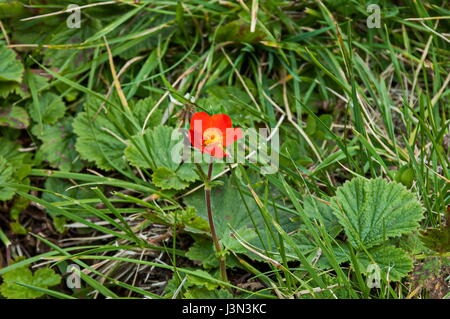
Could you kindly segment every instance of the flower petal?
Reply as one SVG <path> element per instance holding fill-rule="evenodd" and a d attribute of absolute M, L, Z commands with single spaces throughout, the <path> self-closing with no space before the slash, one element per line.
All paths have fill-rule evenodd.
<path fill-rule="evenodd" d="M 197 112 L 193 114 L 193 115 L 190 122 L 190 130 L 198 131 L 203 132 L 208 128 L 213 127 L 211 126 L 212 122 L 212 118 L 207 113 L 203 112 Z"/>
<path fill-rule="evenodd" d="M 218 114 L 214 114 L 211 118 L 211 127 L 217 128 L 221 131 L 223 136 L 225 135 L 226 131 L 227 128 L 231 128 L 232 126 L 232 122 L 231 118 L 227 115 L 222 113 Z"/>

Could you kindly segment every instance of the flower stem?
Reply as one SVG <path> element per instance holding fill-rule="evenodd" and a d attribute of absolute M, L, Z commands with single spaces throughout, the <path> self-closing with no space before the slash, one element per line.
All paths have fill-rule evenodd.
<path fill-rule="evenodd" d="M 226 269 L 225 256 L 222 252 L 222 249 L 217 236 L 215 228 L 212 209 L 211 202 L 211 189 L 208 184 L 205 188 L 205 197 L 209 224 L 212 238 L 215 248 L 216 252 L 219 256 L 220 272 L 222 281 L 228 282 Z M 207 177 L 209 182 L 211 181 L 213 165 L 213 162 L 210 162 L 208 169 L 208 173 Z"/>

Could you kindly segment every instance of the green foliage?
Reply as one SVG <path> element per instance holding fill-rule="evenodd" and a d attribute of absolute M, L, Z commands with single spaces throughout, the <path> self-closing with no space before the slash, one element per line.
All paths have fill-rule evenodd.
<path fill-rule="evenodd" d="M 78 171 L 83 167 L 83 163 L 79 160 L 79 156 L 75 148 L 76 137 L 72 130 L 72 118 L 67 117 L 58 123 L 53 125 L 44 125 L 41 131 L 38 126 L 34 126 L 32 131 L 42 142 L 42 144 L 37 155 L 49 162 L 50 166 L 66 171 Z"/>
<path fill-rule="evenodd" d="M 15 52 L 11 49 L 1 46 L 0 49 L 0 97 L 5 97 L 11 92 L 18 89 L 18 84 L 21 83 L 24 70 L 22 63 L 16 58 Z"/>
<path fill-rule="evenodd" d="M 179 134 L 172 136 L 174 129 L 166 126 L 158 126 L 152 129 L 149 129 L 143 134 L 134 135 L 129 145 L 125 150 L 125 155 L 128 161 L 134 166 L 142 168 L 149 168 L 153 170 L 152 179 L 154 184 L 163 189 L 174 189 L 178 190 L 186 188 L 192 182 L 199 178 L 192 164 L 181 164 L 181 157 L 177 150 L 180 151 L 183 146 L 183 135 Z M 173 160 L 179 156 L 179 161 Z"/>
<path fill-rule="evenodd" d="M 39 123 L 42 118 L 42 122 L 48 124 L 55 124 L 59 119 L 63 117 L 66 109 L 65 105 L 61 97 L 53 93 L 49 92 L 45 92 L 39 99 L 39 110 L 33 107 L 31 107 L 30 115 L 33 120 Z"/>
<path fill-rule="evenodd" d="M 8 108 L 0 108 L 0 126 L 5 126 L 17 129 L 26 129 L 30 123 L 28 114 L 24 108 L 20 107 L 13 106 Z"/>
<path fill-rule="evenodd" d="M 28 1 L 0 0 L 0 242 L 13 256 L 22 251 L 29 254 L 42 249 L 43 256 L 34 255 L 0 270 L 5 277 L 17 270 L 26 287 L 3 282 L 13 294 L 27 294 L 30 298 L 40 291 L 57 298 L 91 298 L 100 294 L 106 297 L 195 298 L 269 297 L 274 298 L 414 298 L 448 297 L 449 217 L 442 218 L 450 202 L 449 112 L 447 19 L 433 20 L 429 17 L 448 17 L 449 11 L 437 1 L 379 2 L 382 16 L 381 28 L 366 27 L 367 3 L 341 0 L 305 1 L 171 1 L 149 6 L 146 0 L 96 4 L 81 11 L 81 28 L 67 28 L 68 13 L 57 13 L 71 4 L 87 4 L 80 0 Z M 279 168 L 276 174 L 260 175 L 258 164 L 247 161 L 236 166 L 214 164 L 213 176 L 227 170 L 212 185 L 213 213 L 233 288 L 227 290 L 219 284 L 218 258 L 211 240 L 202 181 L 195 165 L 174 161 L 173 150 L 189 141 L 179 136 L 171 140 L 174 129 L 187 129 L 193 112 L 227 113 L 237 128 L 274 128 L 280 137 Z M 34 276 L 56 278 L 45 269 L 31 273 L 27 268 L 53 258 L 69 258 L 83 268 L 84 288 L 65 295 L 61 286 L 48 291 Z M 366 283 L 372 263 L 381 268 L 381 289 L 369 289 Z M 416 271 L 423 272 L 416 286 Z"/>
<path fill-rule="evenodd" d="M 257 258 L 257 256 L 246 249 L 239 241 L 255 246 L 260 249 L 271 249 L 277 245 L 271 235 L 275 231 L 272 225 L 267 225 L 263 216 L 260 212 L 254 199 L 248 195 L 240 192 L 235 183 L 237 182 L 234 177 L 223 179 L 223 185 L 212 188 L 212 198 L 211 202 L 215 225 L 217 235 L 226 249 L 241 253 L 245 253 L 253 258 Z M 207 212 L 204 197 L 204 192 L 201 190 L 184 197 L 185 204 L 195 208 L 198 215 L 207 220 Z M 286 229 L 294 229 L 296 225 L 290 220 L 291 214 L 280 213 L 279 224 Z M 274 211 L 271 209 L 272 213 L 274 217 Z"/>
<path fill-rule="evenodd" d="M 360 264 L 360 268 L 363 273 L 367 273 L 367 270 L 371 264 L 377 264 L 381 271 L 381 278 L 383 278 L 387 281 L 400 281 L 404 277 L 412 270 L 413 266 L 411 258 L 406 253 L 404 250 L 391 246 L 387 246 L 383 245 L 383 246 L 374 247 L 368 250 L 368 254 L 363 252 L 358 254 L 357 259 Z"/>
<path fill-rule="evenodd" d="M 14 183 L 15 181 L 13 174 L 14 174 L 14 170 L 12 166 L 4 157 L 0 156 L 0 185 L 6 183 Z M 0 200 L 7 200 L 12 198 L 14 194 L 14 189 L 8 186 L 0 186 Z"/>
<path fill-rule="evenodd" d="M 423 209 L 413 193 L 406 190 L 403 186 L 396 183 L 389 183 L 384 180 L 379 178 L 370 180 L 363 178 L 355 178 L 336 190 L 336 196 L 332 199 L 333 210 L 335 215 L 344 228 L 345 232 L 348 237 L 351 244 L 356 248 L 364 247 L 369 248 L 380 244 L 391 237 L 396 237 L 411 232 L 419 227 L 418 223 L 423 217 Z"/>
<path fill-rule="evenodd" d="M 45 289 L 57 285 L 61 282 L 61 276 L 57 274 L 51 268 L 43 268 L 39 269 L 33 273 L 28 267 L 19 267 L 2 275 L 3 282 L 0 286 L 0 293 L 5 297 L 9 299 L 33 299 L 41 297 L 45 294 L 41 291 L 20 285 L 23 284 Z"/>
<path fill-rule="evenodd" d="M 146 117 L 151 110 L 154 103 L 153 98 L 149 98 L 141 100 L 136 103 L 130 103 L 132 115 L 124 110 L 118 108 L 120 103 L 117 98 L 111 101 L 116 104 L 111 105 L 94 98 L 89 98 L 84 105 L 85 112 L 79 112 L 73 123 L 73 130 L 77 136 L 76 149 L 82 158 L 94 162 L 100 168 L 105 170 L 120 169 L 124 169 L 127 164 L 124 154 L 125 148 L 129 145 L 128 138 L 138 133 L 145 122 Z M 160 113 L 156 112 L 149 122 L 149 127 L 153 127 L 160 117 Z"/>

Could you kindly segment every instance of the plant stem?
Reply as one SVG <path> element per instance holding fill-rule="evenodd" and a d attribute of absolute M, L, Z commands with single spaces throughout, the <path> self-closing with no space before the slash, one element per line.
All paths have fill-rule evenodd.
<path fill-rule="evenodd" d="M 206 185 L 205 190 L 205 197 L 209 224 L 212 238 L 215 248 L 216 252 L 219 256 L 220 272 L 222 281 L 228 282 L 226 270 L 225 256 L 222 253 L 222 249 L 217 236 L 215 228 L 212 209 L 211 202 L 211 189 L 209 185 Z M 208 174 L 207 176 L 208 180 L 208 184 L 211 180 L 212 174 L 213 162 L 210 162 L 208 169 Z"/>

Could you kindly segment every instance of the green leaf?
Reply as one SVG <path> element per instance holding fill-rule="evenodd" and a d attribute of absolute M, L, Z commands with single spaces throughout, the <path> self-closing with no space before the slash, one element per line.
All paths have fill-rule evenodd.
<path fill-rule="evenodd" d="M 316 220 L 322 223 L 327 231 L 332 237 L 336 237 L 342 229 L 341 225 L 336 217 L 333 213 L 332 207 L 324 202 L 314 197 L 310 196 L 305 198 L 304 205 L 304 210 L 307 215 L 311 218 Z"/>
<path fill-rule="evenodd" d="M 215 268 L 219 267 L 218 259 L 215 253 L 212 241 L 209 239 L 203 238 L 199 237 L 201 238 L 196 239 L 195 243 L 189 249 L 186 253 L 186 257 L 187 257 L 191 260 L 201 262 L 204 268 Z"/>
<path fill-rule="evenodd" d="M 369 265 L 374 264 L 378 265 L 381 271 L 381 277 L 389 281 L 399 281 L 408 274 L 412 270 L 413 266 L 411 258 L 407 256 L 404 250 L 391 246 L 386 246 L 384 245 L 371 248 L 368 252 L 369 256 L 365 252 L 361 252 L 357 255 L 357 259 L 360 264 L 360 268 L 363 273 L 368 273 Z"/>
<path fill-rule="evenodd" d="M 162 210 L 154 211 L 148 218 L 156 223 L 160 223 L 172 226 L 176 225 L 178 227 L 183 228 L 187 231 L 194 233 L 205 233 L 209 232 L 209 225 L 207 221 L 197 215 L 195 209 L 191 207 L 187 207 L 187 208 L 170 212 L 160 211 Z"/>
<path fill-rule="evenodd" d="M 29 125 L 29 117 L 27 111 L 21 107 L 14 106 L 6 108 L 0 108 L 0 126 L 5 126 L 17 129 L 26 129 Z"/>
<path fill-rule="evenodd" d="M 30 114 L 32 118 L 35 122 L 39 122 L 39 119 L 42 118 L 42 122 L 48 124 L 54 124 L 58 120 L 63 117 L 65 112 L 66 107 L 61 97 L 53 93 L 49 92 L 45 92 L 40 98 L 39 105 L 41 109 L 37 111 L 33 103 L 30 107 Z"/>
<path fill-rule="evenodd" d="M 450 208 L 448 208 L 446 212 L 446 223 L 440 228 L 430 228 L 420 231 L 420 239 L 426 247 L 432 250 L 440 253 L 444 253 L 450 251 Z"/>
<path fill-rule="evenodd" d="M 0 156 L 0 200 L 7 200 L 11 199 L 14 195 L 15 192 L 13 188 L 6 186 L 1 186 L 2 184 L 7 183 L 14 183 L 16 182 L 13 176 L 14 170 L 11 164 L 2 156 Z"/>
<path fill-rule="evenodd" d="M 230 249 L 237 249 L 242 246 L 236 239 L 232 238 L 232 234 L 244 241 L 249 240 L 248 244 L 261 248 L 273 249 L 275 244 L 269 233 L 269 226 L 274 234 L 278 233 L 270 223 L 267 227 L 264 219 L 254 199 L 248 195 L 244 195 L 243 199 L 233 182 L 234 177 L 224 178 L 224 185 L 212 188 L 211 202 L 216 232 L 221 242 L 225 242 Z M 194 207 L 198 215 L 207 220 L 207 213 L 203 189 L 184 197 L 184 203 L 188 206 Z M 298 225 L 291 220 L 292 215 L 283 212 L 279 212 L 279 224 L 288 231 L 294 230 Z M 244 252 L 252 258 L 256 258 L 256 255 L 243 248 L 239 248 L 238 252 Z M 267 208 L 274 218 L 275 215 L 271 207 Z M 256 228 L 261 236 L 261 238 L 257 235 Z"/>
<path fill-rule="evenodd" d="M 17 60 L 15 52 L 13 50 L 3 46 L 0 49 L 0 82 L 12 82 L 21 83 L 24 70 L 22 63 L 18 60 Z M 4 84 L 2 83 L 0 86 Z"/>
<path fill-rule="evenodd" d="M 380 244 L 391 237 L 396 237 L 416 230 L 419 226 L 419 222 L 423 217 L 423 209 L 413 193 L 407 190 L 404 186 L 394 182 L 389 183 L 381 178 L 373 179 L 369 180 L 361 177 L 358 177 L 346 183 L 337 189 L 336 195 L 332 200 L 333 212 L 343 227 L 348 238 L 351 244 L 356 248 L 363 246 L 367 248 Z"/>
<path fill-rule="evenodd" d="M 123 169 L 127 166 L 127 162 L 124 156 L 124 151 L 128 144 L 128 138 L 124 131 L 128 132 L 130 136 L 136 135 L 144 124 L 145 120 L 155 103 L 153 99 L 149 98 L 141 100 L 136 103 L 130 103 L 130 108 L 135 121 L 139 128 L 130 123 L 130 119 L 126 117 L 122 111 L 110 105 L 104 105 L 109 110 L 106 115 L 103 109 L 101 101 L 93 98 L 88 98 L 84 108 L 89 112 L 79 112 L 73 123 L 73 129 L 77 136 L 76 149 L 80 154 L 81 158 L 94 162 L 100 168 L 106 170 L 111 170 L 115 168 Z M 159 121 L 160 117 L 160 112 L 154 112 L 147 125 L 152 126 L 155 120 Z M 114 98 L 113 102 L 117 102 Z M 115 123 L 121 123 L 116 125 Z"/>
<path fill-rule="evenodd" d="M 26 267 L 21 267 L 8 272 L 3 275 L 3 282 L 0 286 L 0 293 L 5 297 L 9 299 L 34 299 L 43 296 L 43 292 L 31 289 L 17 284 L 18 283 L 31 285 L 42 288 L 46 288 L 57 285 L 61 282 L 61 276 L 57 275 L 52 269 L 44 268 L 37 270 L 34 274 Z"/>
<path fill-rule="evenodd" d="M 162 189 L 171 189 L 180 190 L 186 188 L 190 184 L 183 181 L 177 174 L 177 173 L 171 170 L 164 167 L 159 167 L 152 175 L 152 180 L 154 184 Z"/>
<path fill-rule="evenodd" d="M 13 1 L 10 0 L 6 1 L 0 1 L 0 19 L 2 19 L 12 17 L 19 17 L 24 15 L 28 12 L 27 11 L 24 6 L 20 1 Z"/>
<path fill-rule="evenodd" d="M 227 290 L 225 289 L 221 289 L 209 290 L 205 288 L 191 288 L 184 294 L 185 298 L 190 299 L 232 299 L 234 298 L 232 294 Z"/>
<path fill-rule="evenodd" d="M 28 232 L 26 228 L 18 222 L 10 222 L 10 225 L 9 223 L 12 232 L 15 234 L 20 235 L 26 235 Z"/>
<path fill-rule="evenodd" d="M 51 178 L 47 178 L 44 185 L 46 190 L 52 191 L 52 192 L 66 196 L 73 199 L 80 200 L 94 197 L 95 193 L 91 190 L 85 187 L 73 187 L 74 185 L 66 180 L 57 178 L 53 178 L 49 177 Z M 68 200 L 60 196 L 45 191 L 42 195 L 42 199 L 48 202 L 53 203 Z M 60 215 L 58 211 L 47 208 L 46 212 L 53 217 Z M 93 214 L 82 211 L 77 213 L 86 217 L 91 216 Z M 74 200 L 73 205 L 68 205 L 64 208 L 73 208 L 78 206 Z"/>
<path fill-rule="evenodd" d="M 179 135 L 172 137 L 173 128 L 166 126 L 158 126 L 154 128 L 146 130 L 144 134 L 140 134 L 133 136 L 129 146 L 125 150 L 125 156 L 132 165 L 142 168 L 149 168 L 153 170 L 152 180 L 154 184 L 163 189 L 173 189 L 180 190 L 189 186 L 189 182 L 195 181 L 199 178 L 192 163 L 181 164 L 173 158 L 179 154 L 174 155 L 174 150 L 179 149 L 183 142 L 183 136 Z"/>
<path fill-rule="evenodd" d="M 76 143 L 76 149 L 79 153 L 82 159 L 94 161 L 97 166 L 98 167 L 105 170 L 112 170 L 113 168 L 110 161 L 120 169 L 125 168 L 126 163 L 122 156 L 123 156 L 123 152 L 127 145 L 122 139 L 126 139 L 117 130 L 113 124 L 105 117 L 103 115 L 99 115 L 94 121 L 86 112 L 80 112 L 75 119 L 73 123 L 73 129 L 78 137 Z"/>
<path fill-rule="evenodd" d="M 15 198 L 13 204 L 10 210 L 10 215 L 11 219 L 16 220 L 18 220 L 21 212 L 25 210 L 29 205 L 30 204 L 30 200 L 27 199 L 19 196 L 18 196 L 16 197 Z"/>
<path fill-rule="evenodd" d="M 202 287 L 204 286 L 206 289 L 211 290 L 216 289 L 219 285 L 215 282 L 213 281 L 214 277 L 208 272 L 201 270 L 198 269 L 194 271 L 195 274 L 188 274 L 187 277 L 188 282 L 191 284 Z M 199 276 L 194 275 L 198 273 Z M 208 280 L 208 278 L 212 279 L 213 280 Z"/>
<path fill-rule="evenodd" d="M 142 168 L 150 168 L 154 170 L 161 167 L 165 167 L 173 171 L 175 171 L 178 167 L 180 163 L 173 161 L 172 150 L 178 143 L 182 142 L 182 136 L 172 139 L 173 128 L 166 126 L 158 126 L 154 128 L 146 130 L 144 134 L 140 134 L 133 136 L 132 141 L 125 151 L 126 158 L 129 160 L 132 165 Z M 138 147 L 135 146 L 136 143 Z"/>
<path fill-rule="evenodd" d="M 0 97 L 5 98 L 10 94 L 14 92 L 15 93 L 18 95 L 23 96 L 24 94 L 19 84 L 15 82 L 0 82 Z"/>
<path fill-rule="evenodd" d="M 80 161 L 78 153 L 75 148 L 76 136 L 72 130 L 72 118 L 69 117 L 54 125 L 44 125 L 42 131 L 36 126 L 33 127 L 32 131 L 43 143 L 38 151 L 43 158 L 50 163 L 51 167 L 58 168 L 61 170 L 76 172 L 81 170 L 84 164 Z"/>

